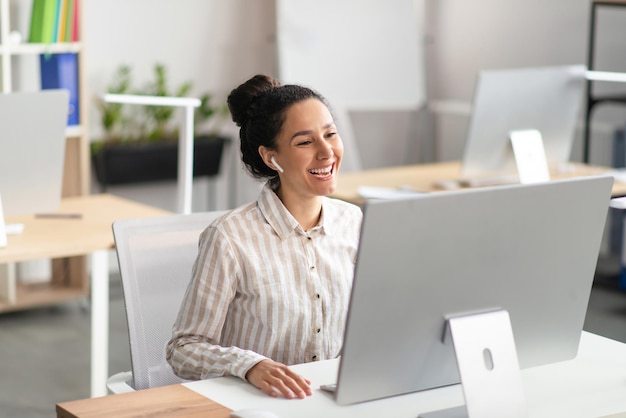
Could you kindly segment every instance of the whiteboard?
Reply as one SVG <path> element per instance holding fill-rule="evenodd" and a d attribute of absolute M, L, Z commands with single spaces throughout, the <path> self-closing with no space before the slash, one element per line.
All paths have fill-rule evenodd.
<path fill-rule="evenodd" d="M 277 28 L 278 69 L 281 82 L 307 85 L 328 98 L 330 102 L 339 101 L 351 110 L 377 110 L 416 109 L 425 101 L 423 43 L 423 0 L 276 0 Z"/>

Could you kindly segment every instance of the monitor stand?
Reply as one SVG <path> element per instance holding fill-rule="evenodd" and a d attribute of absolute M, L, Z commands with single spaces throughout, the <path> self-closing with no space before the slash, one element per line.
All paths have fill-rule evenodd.
<path fill-rule="evenodd" d="M 458 184 L 463 187 L 478 187 L 493 186 L 516 183 L 527 184 L 541 182 L 546 182 L 550 180 L 550 174 L 543 143 L 542 135 L 538 130 L 532 129 L 514 130 L 509 132 L 509 141 L 504 152 L 507 156 L 502 159 L 507 160 L 512 156 L 515 162 L 516 173 L 511 173 L 504 171 L 501 173 L 493 172 L 480 176 L 460 179 Z M 453 188 L 448 187 L 440 182 L 437 186 L 440 188 Z"/>
<path fill-rule="evenodd" d="M 483 313 L 465 315 L 448 318 L 444 342 L 449 343 L 451 339 L 454 348 L 465 401 L 465 406 L 420 414 L 418 418 L 521 418 L 528 417 L 523 393 L 519 365 L 509 316 L 507 310 L 496 310 Z"/>
<path fill-rule="evenodd" d="M 511 131 L 509 134 L 510 141 L 512 146 L 518 172 L 520 183 L 525 184 L 540 182 L 546 182 L 550 180 L 550 175 L 541 133 L 538 130 L 532 129 L 522 130 Z"/>

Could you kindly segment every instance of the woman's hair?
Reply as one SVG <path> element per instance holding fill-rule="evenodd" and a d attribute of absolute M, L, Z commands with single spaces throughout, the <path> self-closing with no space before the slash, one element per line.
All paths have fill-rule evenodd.
<path fill-rule="evenodd" d="M 269 149 L 276 149 L 276 141 L 285 119 L 286 112 L 290 106 L 308 99 L 314 98 L 328 106 L 324 98 L 318 93 L 309 88 L 297 85 L 282 85 L 272 77 L 264 75 L 256 75 L 232 90 L 227 100 L 232 119 L 240 128 L 239 135 L 242 160 L 249 172 L 253 177 L 261 179 L 268 178 L 278 181 L 277 172 L 266 165 L 259 154 L 258 149 L 261 145 Z"/>

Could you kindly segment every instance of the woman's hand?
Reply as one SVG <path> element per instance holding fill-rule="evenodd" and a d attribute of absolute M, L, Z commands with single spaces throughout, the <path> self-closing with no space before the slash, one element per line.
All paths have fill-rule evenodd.
<path fill-rule="evenodd" d="M 246 378 L 249 382 L 270 396 L 276 397 L 281 393 L 285 398 L 292 399 L 296 397 L 302 399 L 313 394 L 310 387 L 311 382 L 299 375 L 293 372 L 285 365 L 269 359 L 265 359 L 258 363 L 248 371 Z"/>

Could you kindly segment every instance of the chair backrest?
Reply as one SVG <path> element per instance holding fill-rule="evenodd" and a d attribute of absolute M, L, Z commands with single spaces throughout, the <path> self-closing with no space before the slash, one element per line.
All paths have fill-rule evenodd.
<path fill-rule="evenodd" d="M 171 337 L 172 326 L 177 316 L 184 293 L 191 277 L 191 269 L 197 254 L 199 233 L 224 211 L 199 213 L 172 215 L 161 217 L 116 221 L 113 225 L 113 231 L 122 283 L 129 333 L 132 373 L 132 381 L 130 385 L 137 390 L 183 382 L 173 372 L 165 359 L 165 345 Z"/>

